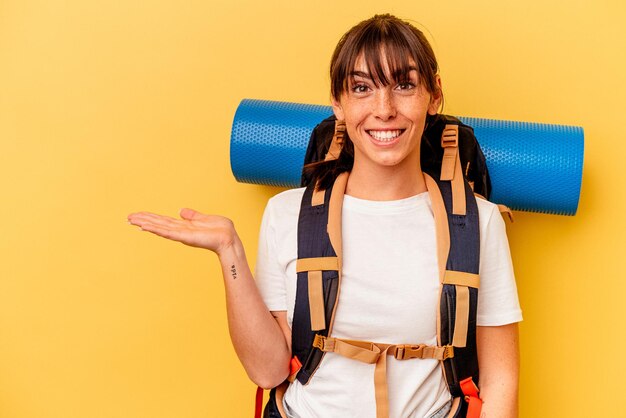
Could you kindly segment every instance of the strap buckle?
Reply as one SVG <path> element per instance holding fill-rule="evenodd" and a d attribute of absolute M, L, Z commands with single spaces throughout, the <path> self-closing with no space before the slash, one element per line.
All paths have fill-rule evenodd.
<path fill-rule="evenodd" d="M 454 348 L 452 345 L 448 345 L 440 347 L 429 346 L 425 344 L 412 345 L 406 344 L 408 345 L 400 345 L 396 346 L 393 355 L 397 360 L 403 360 L 417 358 L 423 359 L 426 358 L 433 358 L 442 361 L 454 357 Z"/>
<path fill-rule="evenodd" d="M 441 140 L 441 144 L 442 148 L 458 147 L 458 125 L 446 125 L 446 126 L 442 133 Z"/>
<path fill-rule="evenodd" d="M 451 345 L 447 345 L 445 346 L 444 347 L 443 360 L 444 360 L 455 357 L 454 356 L 454 347 Z"/>
<path fill-rule="evenodd" d="M 397 346 L 394 356 L 397 360 L 403 360 L 415 358 L 422 358 L 423 356 L 424 348 L 427 346 L 424 344 L 417 345 L 403 345 Z"/>
<path fill-rule="evenodd" d="M 460 381 L 459 384 L 463 394 L 465 402 L 468 404 L 467 411 L 467 418 L 479 418 L 481 414 L 482 405 L 483 403 L 479 396 L 479 389 L 473 380 L 471 376 L 467 378 Z"/>
<path fill-rule="evenodd" d="M 317 334 L 316 333 L 312 346 L 324 352 L 333 351 L 335 343 L 334 344 L 334 339 L 329 339 L 323 335 Z"/>

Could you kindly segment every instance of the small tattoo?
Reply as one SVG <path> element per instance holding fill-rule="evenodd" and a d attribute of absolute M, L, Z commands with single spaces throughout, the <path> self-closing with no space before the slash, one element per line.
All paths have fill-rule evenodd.
<path fill-rule="evenodd" d="M 233 264 L 230 269 L 233 279 L 237 279 L 237 272 L 234 264 Z"/>

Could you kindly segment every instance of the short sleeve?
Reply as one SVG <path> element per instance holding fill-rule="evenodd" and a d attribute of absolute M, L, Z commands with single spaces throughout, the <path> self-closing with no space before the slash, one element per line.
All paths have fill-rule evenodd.
<path fill-rule="evenodd" d="M 485 206 L 484 217 L 481 213 L 481 237 L 480 276 L 481 280 L 478 299 L 477 326 L 498 326 L 522 321 L 522 312 L 520 307 L 512 262 L 504 221 L 496 205 L 483 201 L 478 204 Z"/>
<path fill-rule="evenodd" d="M 285 273 L 278 260 L 278 255 L 276 245 L 276 234 L 275 223 L 276 219 L 274 215 L 272 200 L 270 200 L 267 205 L 262 220 L 259 236 L 258 251 L 255 276 L 258 289 L 267 307 L 271 311 L 283 311 L 287 309 L 286 294 Z"/>

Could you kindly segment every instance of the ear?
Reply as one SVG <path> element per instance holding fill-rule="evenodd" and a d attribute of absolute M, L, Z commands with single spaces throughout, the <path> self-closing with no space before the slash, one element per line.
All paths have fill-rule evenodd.
<path fill-rule="evenodd" d="M 331 100 L 333 112 L 337 120 L 344 121 L 345 121 L 345 117 L 342 105 L 341 104 L 337 99 L 333 98 Z"/>
<path fill-rule="evenodd" d="M 436 74 L 436 90 L 431 96 L 430 102 L 428 108 L 428 115 L 436 115 L 441 105 L 443 98 L 442 85 L 440 76 Z"/>

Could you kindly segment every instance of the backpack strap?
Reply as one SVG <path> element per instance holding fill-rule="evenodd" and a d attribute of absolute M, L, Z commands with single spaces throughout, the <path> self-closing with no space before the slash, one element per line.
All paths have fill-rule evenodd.
<path fill-rule="evenodd" d="M 458 143 L 459 143 L 459 125 L 455 124 L 446 124 L 441 136 L 441 146 L 444 150 L 442 159 L 440 180 L 445 181 L 450 181 L 452 186 L 452 210 L 454 215 L 465 215 L 466 211 L 465 184 L 460 158 Z"/>
<path fill-rule="evenodd" d="M 441 347 L 422 344 L 390 344 L 365 341 L 349 340 L 340 338 L 324 337 L 317 334 L 314 343 L 315 347 L 325 352 L 333 352 L 345 357 L 365 363 L 375 365 L 374 378 L 376 413 L 376 418 L 388 418 L 389 412 L 387 381 L 387 356 L 392 356 L 397 360 L 426 359 L 435 359 L 441 361 L 454 357 L 454 350 L 452 346 Z"/>
<path fill-rule="evenodd" d="M 319 191 L 309 184 L 303 196 L 298 227 L 298 248 L 296 301 L 292 326 L 292 347 L 294 356 L 302 361 L 302 366 L 295 376 L 303 385 L 308 382 L 326 352 L 350 353 L 349 357 L 369 362 L 375 357 L 375 362 L 384 366 L 386 355 L 403 356 L 397 347 L 366 342 L 367 347 L 361 347 L 357 344 L 330 338 L 339 292 L 341 277 L 341 210 L 348 174 L 343 172 L 336 180 L 331 190 Z M 458 215 L 453 212 L 454 193 L 452 181 L 435 180 L 432 176 L 425 174 L 426 182 L 431 199 L 435 220 L 440 286 L 440 306 L 437 318 L 438 342 L 437 347 L 429 348 L 422 352 L 440 360 L 449 389 L 453 396 L 465 398 L 463 387 L 470 387 L 468 382 L 478 383 L 478 363 L 476 349 L 476 320 L 479 279 L 479 238 L 478 209 L 473 192 L 468 184 L 463 180 L 465 215 Z M 458 402 L 465 412 L 468 407 L 468 401 Z M 444 356 L 435 350 L 442 348 L 446 349 Z M 415 354 L 408 357 L 420 357 L 424 354 Z"/>
<path fill-rule="evenodd" d="M 309 185 L 303 195 L 298 224 L 298 248 L 296 296 L 292 328 L 292 353 L 302 365 L 295 376 L 303 385 L 307 383 L 322 359 L 324 352 L 314 347 L 314 340 L 317 334 L 325 337 L 330 335 L 340 288 L 342 259 L 341 230 L 341 213 L 344 194 L 348 176 L 347 172 L 338 176 L 330 190 L 317 190 L 315 185 Z"/>
<path fill-rule="evenodd" d="M 502 216 L 507 215 L 511 223 L 515 222 L 514 221 L 514 217 L 513 214 L 511 210 L 508 206 L 501 204 L 497 204 L 497 206 Z"/>
<path fill-rule="evenodd" d="M 425 174 L 426 183 L 430 195 L 435 219 L 440 285 L 440 307 L 437 318 L 438 346 L 452 345 L 454 349 L 454 357 L 442 361 L 443 371 L 450 391 L 453 397 L 463 397 L 464 402 L 460 402 L 460 407 L 467 413 L 471 400 L 471 412 L 475 414 L 479 404 L 478 392 L 468 392 L 468 388 L 477 385 L 479 377 L 476 344 L 476 322 L 479 280 L 480 244 L 478 209 L 475 197 L 470 186 L 464 181 L 464 199 L 466 206 L 466 215 L 454 214 L 453 205 L 455 198 L 453 181 L 437 181 L 429 175 Z"/>
<path fill-rule="evenodd" d="M 343 147 L 344 140 L 346 129 L 345 121 L 335 120 L 335 128 L 333 136 L 328 150 L 324 158 L 325 161 L 336 160 L 339 156 Z"/>

